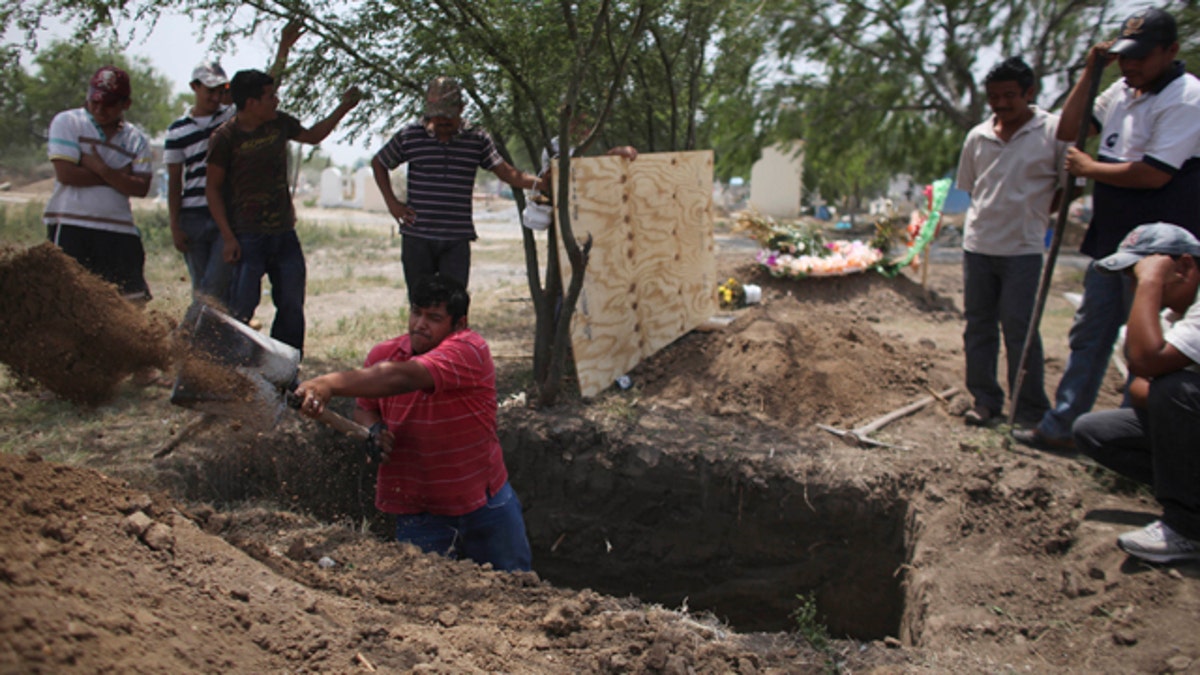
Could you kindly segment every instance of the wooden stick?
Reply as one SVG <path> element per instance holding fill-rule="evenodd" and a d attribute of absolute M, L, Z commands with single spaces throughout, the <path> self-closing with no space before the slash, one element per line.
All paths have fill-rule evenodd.
<path fill-rule="evenodd" d="M 1063 188 L 1060 198 L 1059 209 L 1049 251 L 1044 263 L 1034 306 L 1018 363 L 1018 367 L 1009 396 L 1012 402 L 1007 421 L 1009 425 L 1014 425 L 1018 410 L 1018 404 L 1026 373 L 1034 339 L 1038 332 L 1061 243 L 1068 218 L 1070 205 L 1072 198 L 1072 181 L 1068 180 L 1068 185 Z M 1103 71 L 1103 67 L 1095 67 L 1089 85 L 1088 96 L 1074 147 L 1083 151 L 1087 140 L 1091 122 L 1094 102 L 1097 95 Z"/>
<path fill-rule="evenodd" d="M 893 445 L 870 438 L 870 434 L 895 420 L 913 413 L 923 408 L 936 400 L 944 401 L 948 398 L 958 393 L 958 387 L 951 387 L 939 392 L 931 392 L 931 394 L 862 425 L 848 431 L 821 424 L 815 425 L 820 429 L 833 433 L 852 445 L 857 446 L 867 445 L 905 449 L 903 446 Z"/>
<path fill-rule="evenodd" d="M 217 420 L 219 416 L 213 414 L 205 413 L 198 418 L 187 425 L 173 438 L 166 443 L 153 454 L 151 458 L 158 459 L 165 457 L 173 452 L 181 443 L 192 438 L 208 428 Z"/>

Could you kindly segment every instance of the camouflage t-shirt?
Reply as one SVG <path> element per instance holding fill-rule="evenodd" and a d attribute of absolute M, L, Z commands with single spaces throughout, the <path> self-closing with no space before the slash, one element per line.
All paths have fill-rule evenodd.
<path fill-rule="evenodd" d="M 269 234 L 282 232 L 294 228 L 295 216 L 288 182 L 287 159 L 287 142 L 301 133 L 303 127 L 297 119 L 285 113 L 278 113 L 276 118 L 265 123 L 253 131 L 247 132 L 238 127 L 236 116 L 216 129 L 210 137 L 207 164 L 220 166 L 225 169 L 224 191 L 231 229 L 237 234 Z"/>

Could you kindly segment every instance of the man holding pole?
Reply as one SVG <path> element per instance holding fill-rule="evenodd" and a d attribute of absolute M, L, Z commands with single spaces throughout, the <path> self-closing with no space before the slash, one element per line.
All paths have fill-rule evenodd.
<path fill-rule="evenodd" d="M 1157 221 L 1176 223 L 1195 234 L 1200 234 L 1200 80 L 1185 72 L 1184 64 L 1175 60 L 1179 48 L 1175 19 L 1165 11 L 1146 8 L 1124 21 L 1119 39 L 1094 46 L 1089 53 L 1085 70 L 1062 110 L 1058 139 L 1069 140 L 1070 130 L 1079 128 L 1088 105 L 1088 82 L 1114 58 L 1125 76 L 1097 97 L 1090 132 L 1100 134 L 1100 147 L 1097 160 L 1074 148 L 1067 151 L 1066 168 L 1073 176 L 1095 180 L 1093 217 L 1080 250 L 1096 260 L 1114 253 L 1122 239 L 1139 224 Z M 1069 336 L 1071 354 L 1056 393 L 1054 405 L 1035 428 L 1014 430 L 1013 438 L 1038 449 L 1057 450 L 1072 449 L 1071 425 L 1095 403 L 1120 326 L 1125 322 L 1132 297 L 1130 283 L 1125 275 L 1104 275 L 1091 264 L 1085 274 L 1083 298 Z"/>
<path fill-rule="evenodd" d="M 1029 363 L 1019 394 L 1013 391 L 1022 344 L 1028 332 L 1042 267 L 1045 229 L 1053 204 L 1066 145 L 1056 140 L 1058 117 L 1041 110 L 1033 104 L 1037 91 L 1034 72 L 1022 59 L 1015 57 L 1002 61 L 987 74 L 984 84 L 992 115 L 969 132 L 960 157 L 956 185 L 971 195 L 971 204 L 965 219 L 963 250 L 966 378 L 975 406 L 963 416 L 969 425 L 984 426 L 1000 414 L 1006 397 L 996 378 L 1001 328 L 1007 353 L 1007 381 L 1018 421 L 1038 422 L 1050 405 L 1044 391 L 1041 340 L 1035 329 Z"/>

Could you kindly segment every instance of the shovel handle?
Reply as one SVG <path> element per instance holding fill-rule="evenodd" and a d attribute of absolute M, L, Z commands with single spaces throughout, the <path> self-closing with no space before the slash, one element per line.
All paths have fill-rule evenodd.
<path fill-rule="evenodd" d="M 363 441 L 369 439 L 370 433 L 367 428 L 327 408 L 314 419 L 356 440 Z M 289 391 L 284 394 L 287 405 L 298 411 L 304 399 Z"/>
<path fill-rule="evenodd" d="M 367 440 L 369 436 L 369 430 L 365 427 L 327 408 L 316 419 L 320 422 L 356 440 L 363 441 Z"/>

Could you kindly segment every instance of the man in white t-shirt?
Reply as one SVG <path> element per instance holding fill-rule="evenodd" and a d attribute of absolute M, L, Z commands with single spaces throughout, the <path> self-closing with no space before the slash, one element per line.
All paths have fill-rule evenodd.
<path fill-rule="evenodd" d="M 124 114 L 131 104 L 131 88 L 128 73 L 114 66 L 103 66 L 90 78 L 85 107 L 59 112 L 49 125 L 48 153 L 57 177 L 54 191 L 45 208 L 43 219 L 49 239 L 93 273 L 116 285 L 123 296 L 133 301 L 149 301 L 150 292 L 143 275 L 145 254 L 139 231 L 133 221 L 130 197 L 146 197 L 151 183 L 151 152 L 148 140 L 141 130 L 124 120 Z"/>
<path fill-rule="evenodd" d="M 971 195 L 971 204 L 966 215 L 963 241 L 964 311 L 966 322 L 964 337 L 967 387 L 974 400 L 974 407 L 963 416 L 968 425 L 984 426 L 1000 415 L 1006 396 L 996 377 L 1002 328 L 1007 359 L 1007 384 L 1018 422 L 1037 424 L 1050 405 L 1043 386 L 1044 368 L 1040 335 L 1035 332 L 1021 392 L 1011 392 L 1031 318 L 1042 268 L 1045 232 L 1060 181 L 1059 176 L 1066 145 L 1056 140 L 1059 118 L 1034 106 L 1037 90 L 1034 71 L 1021 59 L 1013 56 L 994 67 L 985 77 L 987 100 L 993 114 L 969 132 L 962 148 L 956 185 Z"/>
<path fill-rule="evenodd" d="M 1130 373 L 1129 398 L 1133 407 L 1085 414 L 1076 420 L 1072 432 L 1077 447 L 1101 464 L 1129 478 L 1151 486 L 1163 510 L 1162 518 L 1141 529 L 1120 535 L 1117 545 L 1129 554 L 1148 561 L 1162 563 L 1180 560 L 1200 560 L 1200 455 L 1195 436 L 1200 427 L 1200 308 L 1196 293 L 1200 285 L 1200 240 L 1181 227 L 1160 222 L 1138 226 L 1120 243 L 1117 252 L 1094 263 L 1099 271 L 1131 273 L 1135 281 L 1134 297 L 1127 324 L 1126 351 Z"/>

